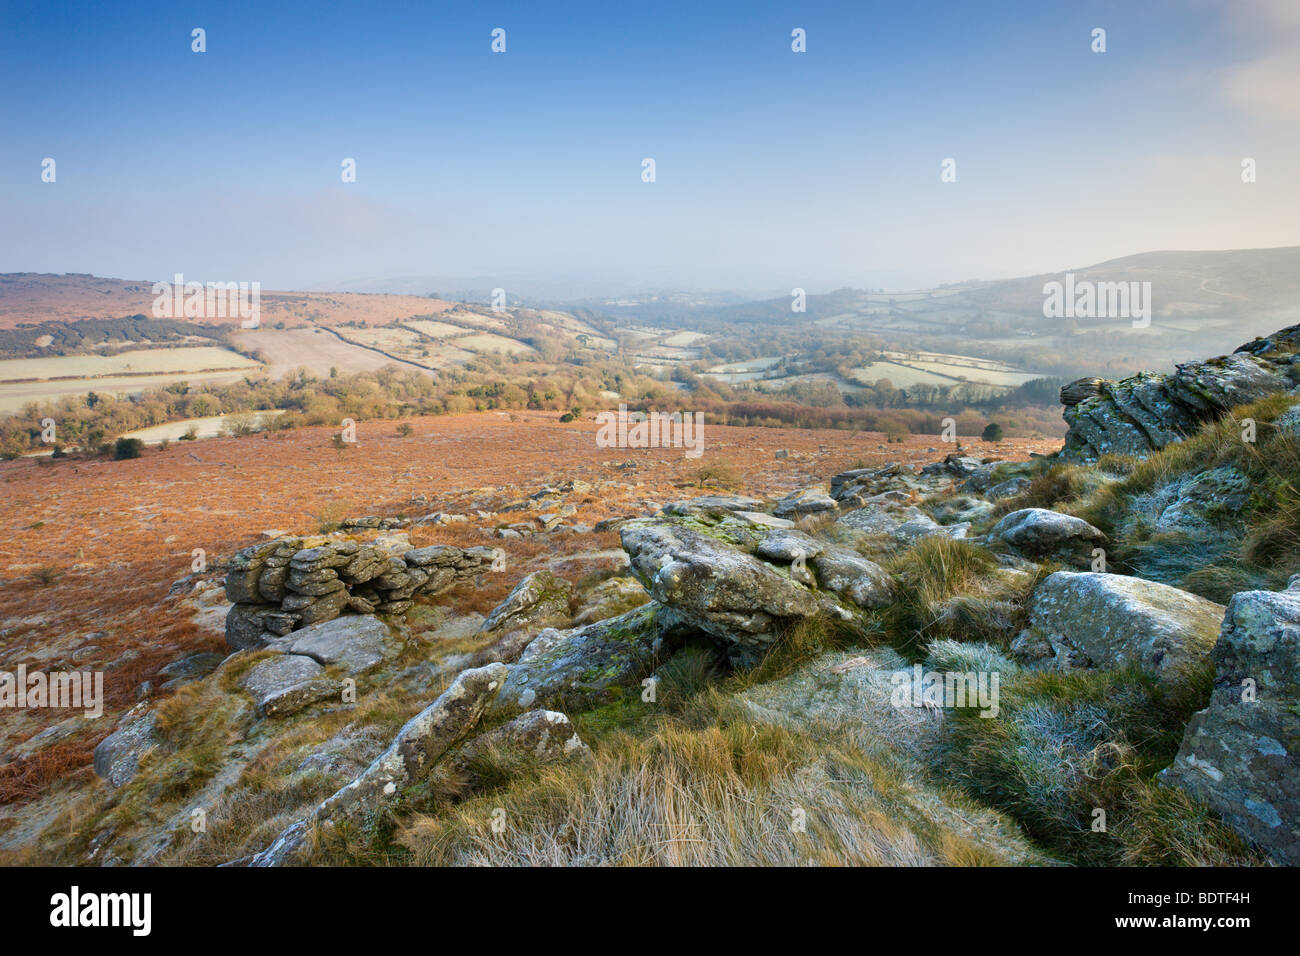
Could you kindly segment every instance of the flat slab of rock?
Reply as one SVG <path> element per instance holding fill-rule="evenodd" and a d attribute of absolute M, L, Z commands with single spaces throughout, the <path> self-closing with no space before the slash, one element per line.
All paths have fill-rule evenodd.
<path fill-rule="evenodd" d="M 324 675 L 324 667 L 312 658 L 295 654 L 279 654 L 256 663 L 241 679 L 240 686 L 258 700 L 299 683 Z"/>
<path fill-rule="evenodd" d="M 793 493 L 779 500 L 773 508 L 773 514 L 778 518 L 795 519 L 825 513 L 836 513 L 839 507 L 838 502 L 830 496 L 825 488 L 815 487 Z"/>
<path fill-rule="evenodd" d="M 752 524 L 775 529 L 791 529 L 795 528 L 795 522 L 786 518 L 782 518 L 761 512 L 749 511 L 733 511 L 736 516 Z"/>
<path fill-rule="evenodd" d="M 758 499 L 736 495 L 706 495 L 686 500 L 671 502 L 662 508 L 664 515 L 685 516 L 697 513 L 719 512 L 754 511 L 760 510 L 764 503 Z"/>
<path fill-rule="evenodd" d="M 1174 764 L 1159 775 L 1162 782 L 1182 789 L 1213 807 L 1227 823 L 1284 865 L 1300 865 L 1300 588 L 1293 587 L 1283 592 L 1255 591 L 1237 593 L 1229 602 L 1213 655 L 1216 667 L 1216 687 L 1208 707 L 1191 718 Z"/>
<path fill-rule="evenodd" d="M 309 657 L 296 654 L 279 654 L 255 664 L 239 683 L 254 699 L 258 713 L 268 717 L 287 716 L 315 703 L 332 698 L 341 698 L 344 685 L 341 681 L 324 679 L 324 669 L 321 664 Z"/>
<path fill-rule="evenodd" d="M 125 716 L 117 729 L 96 746 L 93 756 L 93 766 L 95 773 L 114 787 L 121 787 L 130 781 L 138 771 L 140 759 L 157 744 L 154 734 L 156 715 L 152 710 L 145 711 L 143 703 Z"/>
<path fill-rule="evenodd" d="M 1134 664 L 1164 681 L 1177 682 L 1190 668 L 1208 659 L 1218 635 L 1225 608 L 1201 597 L 1167 585 L 1128 576 L 1094 572 L 1079 573 L 1062 571 L 1046 577 L 1030 595 L 1028 625 L 1013 643 L 1013 651 L 1029 664 L 1112 669 Z"/>
<path fill-rule="evenodd" d="M 342 665 L 348 674 L 359 674 L 396 655 L 395 641 L 387 625 L 374 615 L 347 615 L 293 632 L 286 640 L 285 650 L 292 655 L 304 655 L 323 665 Z"/>
<path fill-rule="evenodd" d="M 585 708 L 621 697 L 625 688 L 634 688 L 639 694 L 641 681 L 649 676 L 671 648 L 671 640 L 656 620 L 660 607 L 652 603 L 622 615 L 568 632 L 546 630 L 534 640 L 544 642 L 536 649 L 530 644 L 518 662 L 510 666 L 504 685 L 493 706 L 493 713 L 518 713 L 539 706 L 557 706 L 569 708 Z"/>
<path fill-rule="evenodd" d="M 257 711 L 265 717 L 284 717 L 300 711 L 313 704 L 328 700 L 341 701 L 345 686 L 343 681 L 322 678 L 308 680 L 276 690 L 266 695 L 258 701 Z"/>
<path fill-rule="evenodd" d="M 841 526 L 869 534 L 892 535 L 905 522 L 928 518 L 919 508 L 890 500 L 873 501 L 843 515 L 836 522 Z"/>

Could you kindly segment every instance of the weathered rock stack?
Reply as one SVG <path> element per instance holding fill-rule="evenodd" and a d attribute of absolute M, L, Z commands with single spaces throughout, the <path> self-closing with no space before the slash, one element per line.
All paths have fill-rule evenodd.
<path fill-rule="evenodd" d="M 328 621 L 348 611 L 364 614 L 400 614 L 411 608 L 415 594 L 434 594 L 489 570 L 497 552 L 487 546 L 465 549 L 444 545 L 413 549 L 404 536 L 392 536 L 368 542 L 318 536 L 310 537 L 282 537 L 241 550 L 232 557 L 226 576 L 226 595 L 234 604 L 226 617 L 226 642 L 234 649 L 258 648 L 295 630 Z"/>
<path fill-rule="evenodd" d="M 1293 326 L 1241 346 L 1231 355 L 1179 365 L 1173 374 L 1145 372 L 1114 382 L 1097 379 L 1081 380 L 1062 389 L 1063 415 L 1069 427 L 1061 457 L 1067 460 L 1090 461 L 1109 453 L 1144 456 L 1181 439 L 1205 422 L 1219 417 L 1235 406 L 1250 403 L 1274 393 L 1290 390 L 1300 384 L 1300 326 Z"/>

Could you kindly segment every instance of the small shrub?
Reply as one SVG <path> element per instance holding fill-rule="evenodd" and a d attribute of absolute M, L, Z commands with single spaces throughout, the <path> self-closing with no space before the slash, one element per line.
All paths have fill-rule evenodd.
<path fill-rule="evenodd" d="M 136 459 L 140 457 L 143 447 L 143 442 L 137 438 L 122 437 L 117 439 L 113 447 L 113 460 Z"/>
<path fill-rule="evenodd" d="M 261 417 L 255 413 L 244 412 L 228 415 L 222 425 L 223 434 L 233 437 L 242 437 L 250 435 L 262 429 Z"/>
<path fill-rule="evenodd" d="M 47 565 L 43 565 L 32 572 L 32 577 L 43 586 L 50 586 L 57 582 L 62 572 L 53 566 Z"/>
<path fill-rule="evenodd" d="M 737 487 L 741 479 L 741 475 L 734 465 L 727 462 L 717 462 L 698 468 L 689 478 L 696 487 L 703 488 L 711 486 L 729 489 Z"/>

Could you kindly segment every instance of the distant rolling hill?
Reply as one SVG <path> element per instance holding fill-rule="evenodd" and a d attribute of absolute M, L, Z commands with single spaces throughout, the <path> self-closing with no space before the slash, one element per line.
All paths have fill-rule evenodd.
<path fill-rule="evenodd" d="M 793 313 L 790 296 L 713 308 L 678 309 L 672 317 L 681 326 L 712 331 L 743 324 L 786 328 L 808 322 L 826 330 L 875 334 L 900 345 L 1038 361 L 1030 356 L 1051 356 L 1050 364 L 1065 365 L 1070 358 L 1089 368 L 1136 367 L 1228 351 L 1251 338 L 1300 321 L 1300 246 L 1273 249 L 1144 253 L 1054 273 L 909 291 L 870 291 L 847 289 L 807 297 L 804 313 Z M 1049 318 L 1044 315 L 1044 284 L 1063 280 L 1068 270 L 1078 282 L 1149 282 L 1152 312 L 1149 328 L 1135 328 L 1130 320 L 1110 318 Z"/>
<path fill-rule="evenodd" d="M 115 319 L 140 314 L 152 317 L 153 280 L 126 280 L 81 274 L 0 273 L 0 330 L 51 322 L 74 322 L 91 319 Z M 290 327 L 312 324 L 331 326 L 347 322 L 375 325 L 450 310 L 454 303 L 411 295 L 364 294 L 360 293 L 261 290 L 261 321 L 264 326 L 281 322 Z M 236 326 L 237 320 L 199 317 L 190 321 Z"/>

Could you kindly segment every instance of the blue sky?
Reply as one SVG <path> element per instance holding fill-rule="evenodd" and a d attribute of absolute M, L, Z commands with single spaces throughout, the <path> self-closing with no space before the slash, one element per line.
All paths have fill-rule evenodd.
<path fill-rule="evenodd" d="M 451 4 L 190 3 L 0 4 L 0 271 L 80 271 L 134 278 L 250 279 L 272 288 L 317 286 L 372 275 L 546 276 L 576 283 L 766 290 L 864 285 L 895 288 L 1057 270 L 1151 249 L 1300 245 L 1300 4 L 1287 0 L 1069 3 L 1033 2 L 646 4 L 571 3 Z M 1260 181 L 1241 184 L 1240 160 L 1256 158 Z M 1092 28 L 1107 29 L 1107 53 L 1090 52 Z M 191 53 L 191 28 L 207 30 L 207 53 Z M 357 183 L 340 182 L 342 158 L 357 160 Z M 641 158 L 656 159 L 657 182 L 641 183 Z M 940 183 L 940 162 L 956 159 L 957 183 Z M 792 28 L 807 30 L 807 53 L 790 51 Z M 40 182 L 42 158 L 57 160 L 57 182 Z M 506 29 L 506 53 L 490 52 L 492 28 Z"/>

